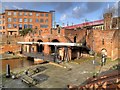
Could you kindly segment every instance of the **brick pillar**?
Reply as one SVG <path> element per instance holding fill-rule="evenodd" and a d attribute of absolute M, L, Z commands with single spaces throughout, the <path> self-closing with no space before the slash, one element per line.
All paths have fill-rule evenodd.
<path fill-rule="evenodd" d="M 44 45 L 44 51 L 42 51 L 46 54 L 49 54 L 50 53 L 50 49 L 49 45 Z"/>
<path fill-rule="evenodd" d="M 29 45 L 27 45 L 27 53 L 29 53 L 30 52 Z"/>
<path fill-rule="evenodd" d="M 23 45 L 23 52 L 26 52 L 26 45 Z"/>
<path fill-rule="evenodd" d="M 34 49 L 34 52 L 37 52 L 37 46 L 35 45 L 33 45 Z"/>

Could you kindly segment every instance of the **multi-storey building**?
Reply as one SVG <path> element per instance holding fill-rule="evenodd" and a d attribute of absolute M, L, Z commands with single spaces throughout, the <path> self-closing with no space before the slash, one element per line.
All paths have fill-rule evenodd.
<path fill-rule="evenodd" d="M 7 9 L 9 10 L 5 10 L 5 13 L 0 14 L 0 33 L 8 35 L 16 35 L 14 34 L 18 35 L 20 30 L 22 30 L 28 28 L 32 28 L 34 30 L 38 30 L 46 32 L 47 31 L 52 27 L 52 12 L 35 11 L 33 10 L 13 10 Z"/>
<path fill-rule="evenodd" d="M 6 30 L 5 25 L 5 13 L 1 13 L 3 14 L 0 14 L 0 32 L 4 34 L 5 34 Z"/>

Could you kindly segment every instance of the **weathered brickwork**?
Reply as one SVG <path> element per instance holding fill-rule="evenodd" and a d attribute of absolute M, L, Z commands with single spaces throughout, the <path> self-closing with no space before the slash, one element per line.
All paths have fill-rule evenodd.
<path fill-rule="evenodd" d="M 52 13 L 50 12 L 42 12 L 34 11 L 26 10 L 28 11 L 22 10 L 6 10 L 5 13 L 0 15 L 1 16 L 5 18 L 0 18 L 1 21 L 5 21 L 0 26 L 2 26 L 2 30 L 0 30 L 3 33 L 10 35 L 19 34 L 19 29 L 18 25 L 22 23 L 22 29 L 26 28 L 25 27 L 24 25 L 26 24 L 28 25 L 32 25 L 32 27 L 34 31 L 33 33 L 28 33 L 25 37 L 24 41 L 29 42 L 64 42 L 77 43 L 81 43 L 85 46 L 91 50 L 95 51 L 97 54 L 101 53 L 102 50 L 105 49 L 107 53 L 107 57 L 109 57 L 113 59 L 114 60 L 118 58 L 120 58 L 120 31 L 119 29 L 120 17 L 116 18 L 117 17 L 113 18 L 111 13 L 107 13 L 103 15 L 105 19 L 96 21 L 94 25 L 94 21 L 89 23 L 79 24 L 81 25 L 75 25 L 68 28 L 64 27 L 62 27 L 52 28 Z M 47 54 L 49 54 L 53 52 L 54 48 L 53 46 L 45 45 L 38 45 L 35 44 L 31 45 L 23 45 L 23 48 L 24 52 L 43 52 Z M 71 59 L 74 56 L 76 56 L 81 53 L 83 49 L 79 48 L 77 48 L 69 47 L 69 49 L 68 51 Z M 47 22 L 42 22 L 42 25 L 46 25 L 47 23 L 48 27 L 46 28 L 41 28 L 40 25 L 40 21 L 41 17 L 44 21 L 47 20 L 49 21 Z M 26 22 L 26 20 L 24 22 L 24 19 L 31 19 L 33 20 L 30 22 Z M 39 15 L 44 14 L 44 15 L 48 14 L 48 16 L 45 16 L 43 17 Z M 14 18 L 18 19 L 17 20 L 18 21 L 14 22 Z M 12 27 L 8 28 L 8 27 L 10 23 Z M 14 27 L 13 27 L 14 23 L 15 24 L 18 26 Z M 35 20 L 38 19 L 39 19 L 39 23 Z M 13 16 L 14 12 L 16 12 L 16 15 L 14 15 Z M 27 13 L 27 15 L 23 15 L 26 13 Z M 31 13 L 32 13 L 32 15 L 28 15 Z M 8 15 L 11 13 L 12 15 Z M 20 20 L 19 19 L 22 19 L 22 21 Z M 38 16 L 35 15 L 39 14 L 38 15 Z M 7 47 L 6 50 L 7 52 Z M 19 15 L 20 14 L 22 15 Z M 3 28 L 4 27 L 6 28 Z M 12 48 L 11 49 L 12 51 Z"/>

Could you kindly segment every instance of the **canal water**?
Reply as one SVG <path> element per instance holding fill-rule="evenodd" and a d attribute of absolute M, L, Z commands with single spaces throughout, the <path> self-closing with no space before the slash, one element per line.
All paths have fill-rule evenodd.
<path fill-rule="evenodd" d="M 34 62 L 30 60 L 28 60 L 25 58 L 21 58 L 19 59 L 12 59 L 6 60 L 2 60 L 2 61 L 1 65 L 2 63 L 1 67 L 2 65 L 2 70 L 3 72 L 6 71 L 6 65 L 9 64 L 10 65 L 10 69 L 13 70 L 18 68 L 27 67 L 35 64 L 34 63 Z"/>

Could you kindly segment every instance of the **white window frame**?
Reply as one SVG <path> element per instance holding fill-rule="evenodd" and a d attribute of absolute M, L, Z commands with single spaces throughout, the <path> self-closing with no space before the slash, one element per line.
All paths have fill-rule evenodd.
<path fill-rule="evenodd" d="M 24 18 L 24 22 L 28 22 L 28 19 L 26 18 Z"/>
<path fill-rule="evenodd" d="M 8 22 L 12 22 L 12 19 L 10 18 L 8 18 Z"/>
<path fill-rule="evenodd" d="M 8 12 L 8 15 L 12 15 L 12 13 L 10 12 Z"/>
<path fill-rule="evenodd" d="M 15 12 L 13 12 L 13 15 L 16 16 L 18 14 Z"/>
<path fill-rule="evenodd" d="M 23 13 L 21 12 L 19 12 L 19 16 L 22 16 Z"/>
<path fill-rule="evenodd" d="M 1 25 L 0 28 L 1 31 L 3 29 Z"/>
<path fill-rule="evenodd" d="M 13 26 L 10 24 L 8 24 L 8 28 L 11 28 Z M 9 27 L 9 25 L 10 25 L 10 26 Z"/>
<path fill-rule="evenodd" d="M 36 13 L 36 16 L 39 16 L 39 13 Z"/>
<path fill-rule="evenodd" d="M 29 16 L 32 16 L 32 13 L 30 11 Z"/>
<path fill-rule="evenodd" d="M 19 18 L 19 22 L 22 22 L 22 18 Z"/>
<path fill-rule="evenodd" d="M 27 16 L 27 12 L 24 12 L 24 16 Z"/>
<path fill-rule="evenodd" d="M 32 22 L 32 18 L 31 19 L 30 17 L 29 22 Z"/>

